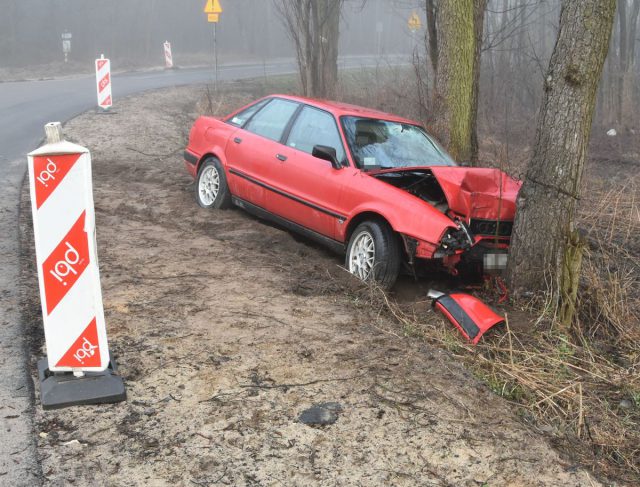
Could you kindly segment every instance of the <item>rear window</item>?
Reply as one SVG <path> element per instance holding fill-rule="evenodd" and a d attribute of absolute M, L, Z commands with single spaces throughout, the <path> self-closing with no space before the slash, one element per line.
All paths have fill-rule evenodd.
<path fill-rule="evenodd" d="M 345 154 L 341 138 L 335 119 L 331 114 L 309 106 L 305 106 L 298 116 L 292 128 L 287 141 L 287 145 L 311 154 L 315 145 L 322 145 L 331 147 L 335 149 L 338 161 L 343 162 L 345 159 Z"/>
<path fill-rule="evenodd" d="M 272 101 L 251 118 L 244 128 L 251 132 L 275 141 L 280 141 L 287 125 L 299 106 L 298 103 L 278 98 L 270 100 Z"/>
<path fill-rule="evenodd" d="M 254 104 L 233 116 L 227 122 L 238 127 L 243 127 L 246 122 L 257 112 L 268 103 L 272 99 L 264 99 Z"/>

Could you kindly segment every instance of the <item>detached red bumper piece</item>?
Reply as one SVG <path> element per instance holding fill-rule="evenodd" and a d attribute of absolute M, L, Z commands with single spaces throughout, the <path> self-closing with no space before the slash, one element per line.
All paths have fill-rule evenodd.
<path fill-rule="evenodd" d="M 452 323 L 456 326 L 465 337 L 475 345 L 480 339 L 484 333 L 497 324 L 504 322 L 504 318 L 497 314 L 488 306 L 478 299 L 468 294 L 460 293 L 445 294 L 434 290 L 430 290 L 428 295 L 433 299 L 433 306 L 441 312 Z"/>

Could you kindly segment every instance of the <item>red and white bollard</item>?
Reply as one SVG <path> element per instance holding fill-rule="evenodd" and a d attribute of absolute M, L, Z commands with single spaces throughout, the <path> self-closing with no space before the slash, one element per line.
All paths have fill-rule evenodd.
<path fill-rule="evenodd" d="M 62 140 L 62 132 L 59 122 L 45 125 L 48 143 L 28 155 L 28 163 L 37 267 L 47 354 L 38 364 L 41 382 L 41 402 L 45 408 L 61 407 L 66 405 L 121 401 L 125 399 L 124 386 L 120 377 L 114 375 L 109 355 L 96 248 L 90 152 L 85 148 Z"/>
<path fill-rule="evenodd" d="M 110 60 L 101 55 L 101 58 L 95 60 L 96 77 L 97 101 L 99 107 L 108 110 L 112 105 L 111 75 L 110 68 Z"/>
<path fill-rule="evenodd" d="M 166 69 L 172 69 L 173 67 L 172 53 L 171 49 L 171 45 L 169 41 L 165 41 L 163 45 L 164 46 L 165 66 Z"/>

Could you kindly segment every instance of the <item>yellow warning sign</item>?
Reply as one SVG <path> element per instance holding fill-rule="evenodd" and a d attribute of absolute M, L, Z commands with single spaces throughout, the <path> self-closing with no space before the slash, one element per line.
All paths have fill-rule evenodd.
<path fill-rule="evenodd" d="M 217 23 L 219 20 L 219 14 L 208 14 L 208 22 L 210 22 Z"/>
<path fill-rule="evenodd" d="M 219 14 L 223 12 L 219 0 L 207 0 L 206 6 L 205 7 L 204 12 L 208 14 Z"/>
<path fill-rule="evenodd" d="M 410 17 L 409 16 L 408 24 L 408 28 L 413 32 L 417 31 L 422 28 L 422 23 L 420 18 L 416 12 L 414 11 Z"/>

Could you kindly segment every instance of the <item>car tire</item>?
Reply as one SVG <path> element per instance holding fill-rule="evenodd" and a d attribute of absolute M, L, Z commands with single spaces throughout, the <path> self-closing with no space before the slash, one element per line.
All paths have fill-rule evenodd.
<path fill-rule="evenodd" d="M 373 279 L 385 289 L 391 288 L 397 279 L 401 264 L 401 255 L 399 242 L 397 236 L 386 222 L 371 220 L 359 224 L 351 235 L 347 249 L 345 260 L 345 268 L 357 277 L 365 281 Z"/>
<path fill-rule="evenodd" d="M 225 172 L 220 161 L 214 157 L 208 157 L 202 164 L 199 170 L 195 185 L 195 192 L 196 200 L 201 208 L 206 208 L 225 209 L 231 207 L 231 194 L 228 187 Z"/>

